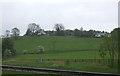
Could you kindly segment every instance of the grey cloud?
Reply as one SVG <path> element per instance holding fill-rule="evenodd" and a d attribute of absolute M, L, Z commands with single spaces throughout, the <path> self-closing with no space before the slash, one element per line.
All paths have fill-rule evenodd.
<path fill-rule="evenodd" d="M 62 23 L 68 29 L 80 28 L 82 26 L 85 30 L 92 29 L 103 30 L 110 31 L 116 27 L 117 27 L 117 3 L 115 2 L 91 2 L 78 2 L 73 3 L 69 2 L 65 3 L 37 3 L 33 4 L 17 3 L 11 3 L 7 2 L 9 3 L 3 3 L 2 6 L 2 20 L 3 28 L 4 32 L 5 30 L 10 29 L 11 30 L 12 28 L 17 27 L 21 30 L 21 34 L 24 34 L 27 28 L 27 25 L 32 22 L 36 22 L 37 23 L 44 29 L 53 29 L 54 24 L 57 23 Z"/>

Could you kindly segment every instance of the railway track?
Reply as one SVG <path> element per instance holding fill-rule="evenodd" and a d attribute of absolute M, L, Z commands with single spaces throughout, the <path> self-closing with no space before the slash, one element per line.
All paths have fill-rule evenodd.
<path fill-rule="evenodd" d="M 0 65 L 0 67 L 2 67 L 3 69 L 7 69 L 11 70 L 9 69 L 16 70 L 26 71 L 30 71 L 33 72 L 31 71 L 38 72 L 43 72 L 47 74 L 51 73 L 52 74 L 57 74 L 68 75 L 69 73 L 69 76 L 73 76 L 71 75 L 78 76 L 120 76 L 120 74 L 104 73 L 92 72 L 79 71 L 65 70 L 52 69 L 42 68 L 26 67 L 22 66 L 16 66 L 4 65 Z"/>

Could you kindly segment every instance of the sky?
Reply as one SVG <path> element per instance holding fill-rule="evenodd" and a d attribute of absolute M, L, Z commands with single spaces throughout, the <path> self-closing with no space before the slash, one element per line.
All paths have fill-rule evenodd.
<path fill-rule="evenodd" d="M 5 33 L 5 30 L 10 30 L 10 32 L 12 28 L 17 27 L 19 30 L 20 28 L 21 35 L 24 35 L 27 29 L 29 24 L 33 22 L 39 24 L 42 29 L 49 30 L 53 30 L 53 28 L 56 23 L 60 23 L 64 25 L 65 27 L 65 29 L 72 29 L 72 30 L 76 28 L 80 29 L 82 26 L 84 30 L 88 30 L 92 29 L 95 30 L 106 31 L 111 32 L 114 28 L 118 27 L 118 0 L 1 0 L 0 5 L 0 10 L 3 12 L 0 12 L 0 35 Z"/>

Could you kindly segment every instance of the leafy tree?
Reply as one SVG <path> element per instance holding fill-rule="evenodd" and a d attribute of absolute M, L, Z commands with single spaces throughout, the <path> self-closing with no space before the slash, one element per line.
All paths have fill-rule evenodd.
<path fill-rule="evenodd" d="M 54 34 L 56 33 L 52 30 L 53 31 L 48 30 L 50 31 L 45 31 L 47 35 L 52 36 L 56 35 Z"/>
<path fill-rule="evenodd" d="M 91 30 L 88 31 L 84 30 L 84 32 L 82 26 L 80 30 L 76 29 L 74 31 L 74 36 L 79 37 L 95 37 L 95 31 Z"/>
<path fill-rule="evenodd" d="M 11 31 L 7 30 L 5 32 L 6 37 L 9 37 L 10 36 L 10 32 Z"/>
<path fill-rule="evenodd" d="M 17 28 L 13 28 L 12 31 L 12 35 L 15 36 L 19 36 L 20 34 L 20 30 Z"/>
<path fill-rule="evenodd" d="M 31 33 L 30 29 L 27 29 L 26 34 L 24 34 L 28 36 L 32 35 L 32 31 Z"/>
<path fill-rule="evenodd" d="M 110 60 L 111 58 L 110 63 L 112 68 L 114 65 L 115 60 L 117 55 L 115 54 L 118 54 L 118 44 L 119 40 L 118 42 L 118 36 L 120 36 L 120 28 L 115 28 L 111 33 L 111 37 L 105 37 L 102 44 L 100 45 L 102 46 L 100 50 L 104 52 L 105 54 L 105 50 L 106 51 L 110 52 L 108 53 L 109 55 Z"/>
<path fill-rule="evenodd" d="M 28 28 L 25 35 L 29 36 L 38 35 L 40 32 L 41 34 L 42 29 L 41 28 L 38 24 L 34 23 L 32 23 L 28 25 Z"/>
<path fill-rule="evenodd" d="M 73 36 L 73 30 L 68 30 L 70 29 L 64 31 L 66 36 Z"/>
<path fill-rule="evenodd" d="M 17 40 L 19 35 L 20 35 L 20 30 L 17 28 L 13 28 L 12 31 L 12 35 L 14 40 Z"/>
<path fill-rule="evenodd" d="M 76 29 L 74 31 L 74 36 L 79 37 L 80 35 L 80 30 Z"/>
<path fill-rule="evenodd" d="M 2 54 L 3 58 L 7 56 L 11 56 L 15 55 L 14 43 L 13 42 L 10 38 L 4 38 L 2 41 Z"/>
<path fill-rule="evenodd" d="M 61 24 L 55 24 L 54 29 L 55 27 L 56 33 L 56 35 L 60 36 L 64 36 L 65 35 L 64 32 L 65 27 Z"/>
<path fill-rule="evenodd" d="M 88 33 L 89 38 L 90 37 L 94 37 L 94 31 L 93 30 L 89 30 Z"/>

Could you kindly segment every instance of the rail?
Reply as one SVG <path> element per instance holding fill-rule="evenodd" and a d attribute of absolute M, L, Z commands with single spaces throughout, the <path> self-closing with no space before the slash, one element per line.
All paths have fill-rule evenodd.
<path fill-rule="evenodd" d="M 71 74 L 78 75 L 82 75 L 89 76 L 87 75 L 92 76 L 120 76 L 120 74 L 106 73 L 90 72 L 80 71 L 64 70 L 53 69 L 43 68 L 39 68 L 31 67 L 17 66 L 4 65 L 0 65 L 0 68 L 1 66 L 4 70 L 4 68 L 7 69 L 17 69 L 22 70 L 35 71 L 49 72 L 59 73 L 64 74 Z"/>

